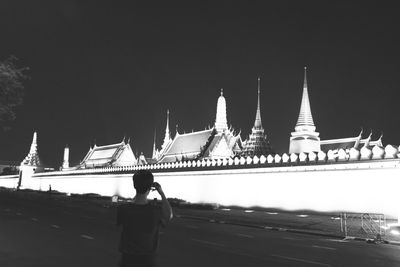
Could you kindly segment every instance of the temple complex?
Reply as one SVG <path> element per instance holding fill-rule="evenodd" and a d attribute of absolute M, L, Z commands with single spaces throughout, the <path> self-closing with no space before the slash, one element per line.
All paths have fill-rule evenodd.
<path fill-rule="evenodd" d="M 298 153 L 305 152 L 303 153 L 314 152 L 320 152 L 320 142 L 319 133 L 315 131 L 316 129 L 312 116 L 309 98 L 308 92 L 307 81 L 307 69 L 308 68 L 304 67 L 304 79 L 302 99 L 298 119 L 295 127 L 295 131 L 291 133 L 289 149 L 289 153 Z"/>
<path fill-rule="evenodd" d="M 262 125 L 260 107 L 260 78 L 258 78 L 258 92 L 257 107 L 255 121 L 253 126 L 252 131 L 247 140 L 243 141 L 243 146 L 242 155 L 247 156 L 253 156 L 257 155 L 258 156 L 272 154 L 272 150 L 268 140 L 267 141 L 267 136 L 264 132 L 264 129 Z"/>
<path fill-rule="evenodd" d="M 195 132 L 180 134 L 178 130 L 173 140 L 171 141 L 169 130 L 169 114 L 167 111 L 167 123 L 165 136 L 163 145 L 159 153 L 159 162 L 161 163 L 203 158 L 223 158 L 232 157 L 240 153 L 242 148 L 242 142 L 239 134 L 235 134 L 232 130 L 228 128 L 226 110 L 226 101 L 223 95 L 223 88 L 217 102 L 217 109 L 215 123 L 213 128 Z"/>
<path fill-rule="evenodd" d="M 125 166 L 136 165 L 137 163 L 136 157 L 132 151 L 129 141 L 125 143 L 125 138 L 119 143 L 109 145 L 101 146 L 94 145 L 94 146 L 90 148 L 88 152 L 77 168 L 80 169 L 93 168 L 104 167 L 121 166 Z"/>

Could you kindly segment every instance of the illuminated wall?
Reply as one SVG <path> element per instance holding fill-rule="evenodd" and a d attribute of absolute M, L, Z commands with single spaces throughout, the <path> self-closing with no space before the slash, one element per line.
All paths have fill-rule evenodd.
<path fill-rule="evenodd" d="M 48 191 L 50 184 L 53 190 L 69 193 L 95 193 L 106 196 L 119 195 L 125 197 L 133 197 L 132 175 L 136 170 L 147 169 L 153 172 L 157 181 L 161 183 L 168 197 L 178 198 L 194 203 L 215 203 L 223 205 L 235 205 L 245 207 L 255 206 L 293 210 L 298 209 L 308 209 L 320 211 L 346 211 L 378 213 L 400 217 L 400 161 L 398 148 L 388 145 L 384 148 L 376 146 L 371 150 L 365 147 L 360 150 L 352 149 L 348 151 L 343 150 L 314 153 L 305 153 L 261 156 L 221 159 L 208 159 L 146 165 L 121 166 L 102 168 L 34 173 L 39 168 L 32 166 L 21 166 L 22 176 L 22 188 Z M 19 176 L 0 176 L 0 186 L 16 188 Z M 149 197 L 156 197 L 155 193 Z"/>
<path fill-rule="evenodd" d="M 5 176 L 0 176 L 0 187 L 11 188 L 17 188 L 19 177 L 18 179 L 18 175 L 9 175 Z"/>
<path fill-rule="evenodd" d="M 207 165 L 201 166 L 196 170 L 185 171 L 183 166 L 175 171 L 171 169 L 167 171 L 153 170 L 156 180 L 162 185 L 167 196 L 181 199 L 195 203 L 203 202 L 208 203 L 217 203 L 223 205 L 236 205 L 246 207 L 256 206 L 289 209 L 310 209 L 320 211 L 338 211 L 375 212 L 395 216 L 400 215 L 399 195 L 400 181 L 400 162 L 396 159 L 351 163 L 316 165 L 290 166 L 228 169 L 207 169 Z M 48 190 L 50 184 L 53 190 L 70 193 L 95 193 L 108 196 L 117 195 L 131 198 L 134 194 L 131 177 L 133 172 L 127 168 L 112 169 L 112 168 L 88 171 L 94 173 L 85 173 L 77 171 L 68 173 L 59 172 L 34 174 L 31 179 L 23 177 L 23 188 L 29 188 L 39 190 Z M 126 172 L 112 174 L 111 170 Z M 149 168 L 149 166 L 138 166 L 134 168 Z M 151 193 L 150 198 L 156 197 L 155 193 Z M 0 179 L 0 185 L 5 179 Z"/>

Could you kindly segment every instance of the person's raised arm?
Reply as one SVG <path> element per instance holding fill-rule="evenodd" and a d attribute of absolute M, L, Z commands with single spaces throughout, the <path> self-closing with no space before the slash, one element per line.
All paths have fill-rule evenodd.
<path fill-rule="evenodd" d="M 169 202 L 168 201 L 159 183 L 155 182 L 153 185 L 154 187 L 160 195 L 162 199 L 162 211 L 163 223 L 165 224 L 170 221 L 173 217 L 173 212 Z"/>

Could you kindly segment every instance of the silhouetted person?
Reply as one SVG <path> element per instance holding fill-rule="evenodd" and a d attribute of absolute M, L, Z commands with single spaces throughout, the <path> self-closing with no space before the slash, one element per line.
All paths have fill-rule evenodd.
<path fill-rule="evenodd" d="M 133 203 L 125 204 L 118 207 L 117 212 L 117 225 L 122 225 L 122 231 L 119 246 L 119 250 L 121 254 L 120 266 L 157 266 L 157 254 L 159 239 L 159 230 L 161 225 L 165 226 L 173 217 L 172 209 L 159 183 L 155 183 L 151 171 L 141 170 L 134 174 L 133 179 L 134 187 L 136 190 L 136 195 L 133 200 Z M 160 195 L 162 199 L 162 204 L 160 207 L 157 203 L 148 201 L 147 197 L 151 189 L 156 190 Z"/>

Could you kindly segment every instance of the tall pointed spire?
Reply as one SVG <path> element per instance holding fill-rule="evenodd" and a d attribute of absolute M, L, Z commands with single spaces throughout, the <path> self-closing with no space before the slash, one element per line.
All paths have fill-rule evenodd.
<path fill-rule="evenodd" d="M 166 148 L 165 147 L 171 142 L 171 137 L 169 127 L 169 109 L 167 109 L 167 118 L 165 134 L 164 140 L 162 146 L 162 150 Z"/>
<path fill-rule="evenodd" d="M 251 133 L 248 138 L 244 143 L 242 151 L 242 156 L 253 156 L 257 155 L 258 156 L 271 154 L 272 150 L 266 135 L 262 126 L 260 107 L 260 78 L 258 78 L 258 84 L 257 91 L 258 89 L 257 108 L 255 122 Z"/>
<path fill-rule="evenodd" d="M 260 76 L 258 79 L 258 92 L 257 107 L 256 116 L 254 126 L 254 128 L 258 129 L 262 129 L 261 113 L 260 110 Z"/>
<path fill-rule="evenodd" d="M 316 128 L 314 124 L 312 115 L 308 92 L 307 79 L 307 67 L 304 67 L 304 77 L 303 92 L 300 110 L 297 122 L 295 127 L 295 131 L 315 131 Z"/>
<path fill-rule="evenodd" d="M 308 92 L 307 75 L 307 67 L 304 67 L 304 78 L 302 99 L 298 119 L 295 127 L 295 131 L 291 133 L 289 149 L 289 153 L 299 153 L 303 152 L 305 153 L 314 152 L 319 152 L 321 148 L 319 133 L 315 131 L 316 129 L 313 120 L 309 98 Z"/>
<path fill-rule="evenodd" d="M 154 136 L 153 149 L 152 158 L 155 159 L 157 158 L 156 141 L 156 129 L 155 127 Z"/>
<path fill-rule="evenodd" d="M 223 90 L 221 87 L 221 94 L 217 102 L 217 108 L 215 124 L 215 128 L 219 134 L 220 133 L 221 133 L 228 129 L 227 121 L 226 106 L 226 101 L 223 95 Z"/>

